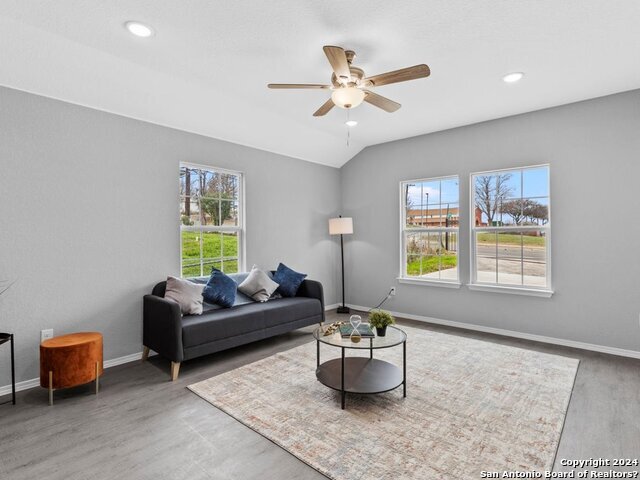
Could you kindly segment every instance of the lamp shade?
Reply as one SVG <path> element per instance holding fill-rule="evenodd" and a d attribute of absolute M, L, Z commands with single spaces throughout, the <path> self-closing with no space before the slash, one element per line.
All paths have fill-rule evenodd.
<path fill-rule="evenodd" d="M 329 219 L 329 231 L 330 235 L 353 234 L 353 221 L 351 217 L 342 217 L 336 218 Z"/>

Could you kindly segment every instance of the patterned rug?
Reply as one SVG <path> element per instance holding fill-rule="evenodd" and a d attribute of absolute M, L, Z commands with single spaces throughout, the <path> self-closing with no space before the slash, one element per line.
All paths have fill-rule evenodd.
<path fill-rule="evenodd" d="M 316 343 L 312 342 L 189 386 L 194 393 L 280 446 L 329 478 L 336 480 L 457 479 L 479 479 L 481 471 L 551 470 L 578 366 L 579 360 L 408 327 L 402 327 L 407 333 L 407 398 L 402 399 L 402 388 L 379 395 L 347 395 L 346 410 L 340 410 L 340 393 L 323 386 L 315 377 Z M 374 356 L 402 365 L 401 346 L 374 352 Z M 321 345 L 321 361 L 340 356 L 339 348 Z M 347 355 L 365 355 L 369 353 L 350 350 Z"/>

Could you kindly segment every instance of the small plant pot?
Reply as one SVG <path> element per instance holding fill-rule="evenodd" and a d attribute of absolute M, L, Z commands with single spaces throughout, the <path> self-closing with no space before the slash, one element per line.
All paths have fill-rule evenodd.
<path fill-rule="evenodd" d="M 376 332 L 377 336 L 382 337 L 386 336 L 387 326 L 383 326 L 385 327 L 376 327 Z"/>

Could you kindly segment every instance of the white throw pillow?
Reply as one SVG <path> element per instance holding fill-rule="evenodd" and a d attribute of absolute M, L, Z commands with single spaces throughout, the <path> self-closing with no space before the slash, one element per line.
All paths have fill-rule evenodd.
<path fill-rule="evenodd" d="M 267 302 L 279 285 L 275 282 L 263 271 L 254 265 L 247 278 L 238 286 L 238 290 L 246 295 L 259 302 Z"/>
<path fill-rule="evenodd" d="M 203 301 L 202 292 L 205 284 L 197 284 L 193 282 L 175 277 L 169 276 L 166 283 L 165 298 L 172 300 L 179 304 L 183 314 L 192 314 L 199 315 L 203 313 Z"/>

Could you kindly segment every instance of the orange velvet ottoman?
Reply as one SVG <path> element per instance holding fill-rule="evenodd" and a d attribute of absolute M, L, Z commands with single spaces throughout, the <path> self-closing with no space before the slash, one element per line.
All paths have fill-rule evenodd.
<path fill-rule="evenodd" d="M 81 332 L 56 337 L 43 341 L 40 345 L 40 386 L 49 389 L 49 404 L 53 405 L 53 390 L 67 388 L 95 381 L 95 393 L 98 394 L 99 384 L 99 377 L 103 372 L 103 343 L 102 334 L 95 332 Z"/>

